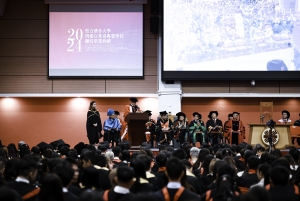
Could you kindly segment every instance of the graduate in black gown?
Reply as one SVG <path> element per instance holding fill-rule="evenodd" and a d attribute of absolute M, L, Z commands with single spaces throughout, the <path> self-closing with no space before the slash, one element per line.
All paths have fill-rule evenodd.
<path fill-rule="evenodd" d="M 222 121 L 217 118 L 218 114 L 218 112 L 216 111 L 210 111 L 209 115 L 207 116 L 211 119 L 207 121 L 206 125 L 206 129 L 208 134 L 208 138 L 211 145 L 218 144 L 220 144 L 220 140 L 223 138 L 221 133 L 222 131 L 223 126 Z"/>
<path fill-rule="evenodd" d="M 95 101 L 91 101 L 90 104 L 89 109 L 87 113 L 87 119 L 86 124 L 87 136 L 89 140 L 89 143 L 93 145 L 99 143 L 99 138 L 101 137 L 102 125 L 100 115 L 97 109 L 96 108 L 96 103 Z"/>

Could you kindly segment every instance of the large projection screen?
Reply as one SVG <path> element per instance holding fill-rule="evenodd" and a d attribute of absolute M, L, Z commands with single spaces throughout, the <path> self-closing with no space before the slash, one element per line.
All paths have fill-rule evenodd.
<path fill-rule="evenodd" d="M 162 47 L 163 63 L 163 79 L 167 80 L 170 79 L 226 79 L 300 79 L 300 0 L 186 0 L 163 0 L 163 42 Z"/>
<path fill-rule="evenodd" d="M 93 77 L 98 78 L 143 78 L 143 5 L 49 5 L 49 78 Z"/>

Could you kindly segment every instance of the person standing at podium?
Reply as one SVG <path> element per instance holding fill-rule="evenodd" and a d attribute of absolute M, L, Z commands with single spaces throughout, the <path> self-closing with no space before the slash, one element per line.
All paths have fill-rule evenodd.
<path fill-rule="evenodd" d="M 227 125 L 225 126 L 224 135 L 225 135 L 229 136 L 230 142 L 230 144 L 235 144 L 237 145 L 244 141 L 245 137 L 245 128 L 242 121 L 241 122 L 239 115 L 241 114 L 237 112 L 233 112 L 233 119 L 228 121 Z"/>
<path fill-rule="evenodd" d="M 89 109 L 87 113 L 87 117 L 86 126 L 87 136 L 89 140 L 89 143 L 92 145 L 98 144 L 102 129 L 102 125 L 100 115 L 97 109 L 96 108 L 96 103 L 95 101 L 91 101 L 89 107 Z"/>
<path fill-rule="evenodd" d="M 161 111 L 160 114 L 161 118 L 158 120 L 156 125 L 157 127 L 157 138 L 159 143 L 161 144 L 166 143 L 170 144 L 171 141 L 173 136 L 173 130 L 172 132 L 173 122 L 168 118 L 167 114 L 169 114 L 165 111 Z"/>
<path fill-rule="evenodd" d="M 288 118 L 290 118 L 290 114 L 289 111 L 285 110 L 283 110 L 282 113 L 282 119 L 279 119 L 278 122 L 283 123 L 291 123 L 292 121 L 292 120 Z"/>
<path fill-rule="evenodd" d="M 139 107 L 138 107 L 136 103 L 138 102 L 138 99 L 134 97 L 132 97 L 128 100 L 130 100 L 130 104 L 125 106 L 125 111 L 123 116 L 124 118 L 124 124 L 122 125 L 121 136 L 121 141 L 124 140 L 128 140 L 128 122 L 126 122 L 126 116 L 130 113 L 141 113 L 141 111 Z"/>
<path fill-rule="evenodd" d="M 221 120 L 217 119 L 218 113 L 217 111 L 210 111 L 208 118 L 211 120 L 208 120 L 206 124 L 206 128 L 208 135 L 208 141 L 211 145 L 215 144 L 219 144 L 221 139 L 223 138 L 221 132 L 222 134 L 223 125 Z"/>

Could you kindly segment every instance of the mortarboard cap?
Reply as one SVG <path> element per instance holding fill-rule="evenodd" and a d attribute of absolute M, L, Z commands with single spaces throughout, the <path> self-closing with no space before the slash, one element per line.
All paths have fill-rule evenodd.
<path fill-rule="evenodd" d="M 161 116 L 169 114 L 165 111 L 160 111 L 162 112 L 159 112 Z"/>
<path fill-rule="evenodd" d="M 131 97 L 129 100 L 134 103 L 138 102 L 138 99 L 134 97 Z"/>
<path fill-rule="evenodd" d="M 210 111 L 210 112 L 208 116 L 210 119 L 213 113 L 217 114 L 215 115 L 218 116 L 218 112 L 216 111 Z"/>

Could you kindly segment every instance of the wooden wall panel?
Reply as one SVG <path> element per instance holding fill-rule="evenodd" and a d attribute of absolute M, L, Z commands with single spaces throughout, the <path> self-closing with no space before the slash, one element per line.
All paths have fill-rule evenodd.
<path fill-rule="evenodd" d="M 144 73 L 146 76 L 149 75 L 157 75 L 158 68 L 157 65 L 157 57 L 147 57 L 145 58 L 144 59 Z"/>
<path fill-rule="evenodd" d="M 5 9 L 4 14 L 0 19 L 19 19 L 23 20 L 28 19 L 48 19 L 48 5 L 43 2 L 45 1 L 41 0 L 7 0 L 6 6 Z"/>
<path fill-rule="evenodd" d="M 279 93 L 279 81 L 261 81 L 259 80 L 255 81 L 255 86 L 251 86 L 251 82 L 250 80 L 248 81 L 230 81 L 230 93 Z"/>
<path fill-rule="evenodd" d="M 21 39 L 28 38 L 34 39 L 38 38 L 42 38 L 47 39 L 48 37 L 48 20 L 25 20 L 27 21 L 21 20 L 0 20 L 0 25 L 1 29 L 0 34 L 0 38 L 4 39 L 5 38 L 23 38 Z"/>
<path fill-rule="evenodd" d="M 106 93 L 156 93 L 157 91 L 157 76 L 145 76 L 144 79 L 107 79 L 106 82 Z"/>
<path fill-rule="evenodd" d="M 46 76 L 0 76 L 0 93 L 52 93 L 52 80 L 48 80 Z"/>
<path fill-rule="evenodd" d="M 0 75 L 42 75 L 47 76 L 48 74 L 48 57 L 0 57 Z"/>
<path fill-rule="evenodd" d="M 182 91 L 185 93 L 229 93 L 229 81 L 183 81 L 181 82 L 182 86 Z"/>
<path fill-rule="evenodd" d="M 105 80 L 103 79 L 53 79 L 53 93 L 105 93 Z"/>
<path fill-rule="evenodd" d="M 280 81 L 280 93 L 300 93 L 300 80 L 294 80 L 292 81 L 286 80 L 284 81 Z"/>
<path fill-rule="evenodd" d="M 144 39 L 144 57 L 157 57 L 158 51 L 158 46 L 157 46 L 158 44 L 158 40 L 154 39 Z"/>
<path fill-rule="evenodd" d="M 0 57 L 7 56 L 12 56 L 16 57 L 23 56 L 44 57 L 48 57 L 48 39 L 0 39 L 0 45 L 1 43 L 0 50 Z"/>

